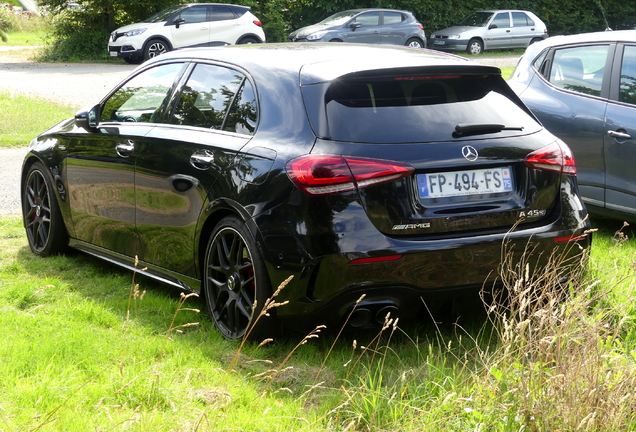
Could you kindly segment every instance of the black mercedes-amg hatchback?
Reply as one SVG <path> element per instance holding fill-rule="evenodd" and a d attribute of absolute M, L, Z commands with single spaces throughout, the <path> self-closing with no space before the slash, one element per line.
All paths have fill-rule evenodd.
<path fill-rule="evenodd" d="M 57 253 L 69 246 L 181 288 L 202 292 L 215 325 L 227 339 L 242 338 L 257 320 L 252 337 L 261 337 L 284 326 L 298 327 L 308 324 L 371 326 L 383 321 L 388 312 L 403 319 L 414 318 L 423 305 L 422 296 L 459 294 L 496 283 L 503 250 L 522 255 L 530 243 L 537 258 L 523 260 L 541 266 L 553 252 L 572 255 L 589 246 L 587 214 L 578 193 L 574 160 L 567 146 L 544 129 L 503 80 L 498 69 L 442 53 L 398 47 L 337 44 L 270 44 L 182 50 L 162 55 L 142 65 L 98 104 L 59 124 L 34 139 L 24 162 L 22 181 L 24 221 L 31 250 L 42 256 Z M 266 299 L 288 276 L 294 276 L 275 299 L 285 305 L 272 310 L 269 317 L 255 320 Z"/>

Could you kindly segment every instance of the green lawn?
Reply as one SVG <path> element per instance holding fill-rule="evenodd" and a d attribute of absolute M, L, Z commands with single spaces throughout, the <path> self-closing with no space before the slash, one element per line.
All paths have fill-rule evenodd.
<path fill-rule="evenodd" d="M 26 147 L 32 139 L 61 120 L 74 116 L 76 109 L 57 104 L 43 99 L 28 97 L 20 95 L 11 95 L 0 90 L 0 148 Z"/>
<path fill-rule="evenodd" d="M 43 259 L 30 254 L 19 217 L 0 217 L 0 359 L 0 422 L 5 430 L 77 431 L 98 430 L 206 431 L 211 430 L 302 431 L 346 430 L 365 431 L 465 431 L 574 430 L 585 420 L 583 430 L 603 431 L 636 429 L 634 345 L 635 267 L 636 245 L 628 230 L 629 239 L 614 234 L 620 222 L 595 222 L 602 232 L 595 234 L 589 273 L 564 303 L 554 303 L 550 289 L 536 289 L 546 294 L 530 308 L 525 296 L 512 303 L 515 314 L 507 315 L 498 307 L 488 315 L 458 322 L 391 323 L 385 331 L 346 333 L 337 338 L 337 329 L 320 333 L 295 348 L 304 335 L 293 334 L 263 347 L 226 342 L 213 329 L 200 298 L 183 298 L 171 289 L 77 252 Z"/>

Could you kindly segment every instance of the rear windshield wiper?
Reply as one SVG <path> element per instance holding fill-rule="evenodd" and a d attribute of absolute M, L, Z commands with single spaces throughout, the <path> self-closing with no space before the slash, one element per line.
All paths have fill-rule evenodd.
<path fill-rule="evenodd" d="M 504 130 L 512 130 L 523 131 L 524 128 L 521 126 L 508 126 L 501 124 L 457 124 L 452 136 L 456 138 L 460 137 L 483 134 L 498 133 Z"/>

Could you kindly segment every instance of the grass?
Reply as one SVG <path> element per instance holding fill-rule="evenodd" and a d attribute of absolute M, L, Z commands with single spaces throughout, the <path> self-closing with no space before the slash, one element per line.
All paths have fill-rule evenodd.
<path fill-rule="evenodd" d="M 7 92 L 0 90 L 0 148 L 15 148 L 27 146 L 33 138 L 63 119 L 74 116 L 76 109 L 57 104 L 43 99 L 17 95 L 11 95 Z"/>
<path fill-rule="evenodd" d="M 46 32 L 43 30 L 36 31 L 20 31 L 12 32 L 8 33 L 8 40 L 4 43 L 0 40 L 0 47 L 5 46 L 14 46 L 18 47 L 25 46 L 40 46 L 46 44 Z"/>
<path fill-rule="evenodd" d="M 507 278 L 513 295 L 509 302 L 496 303 L 486 316 L 461 323 L 387 322 L 383 331 L 336 334 L 319 329 L 307 338 L 298 335 L 263 346 L 226 342 L 215 332 L 204 311 L 203 302 L 76 252 L 44 259 L 31 255 L 18 217 L 0 218 L 0 345 L 0 428 L 8 430 L 149 430 L 164 431 L 245 430 L 456 431 L 583 430 L 608 431 L 636 429 L 633 389 L 636 384 L 634 323 L 636 248 L 629 226 L 616 235 L 621 223 L 599 221 L 590 259 L 590 271 L 578 285 L 572 285 L 569 299 L 557 301 L 552 285 L 525 271 Z"/>

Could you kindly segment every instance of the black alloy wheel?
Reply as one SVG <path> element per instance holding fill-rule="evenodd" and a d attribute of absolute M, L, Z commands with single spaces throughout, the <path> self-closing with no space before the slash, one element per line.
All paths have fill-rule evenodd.
<path fill-rule="evenodd" d="M 269 317 L 263 316 L 257 319 L 259 313 L 271 293 L 268 275 L 262 258 L 250 233 L 244 223 L 238 217 L 230 216 L 221 220 L 214 229 L 206 250 L 204 269 L 203 292 L 209 312 L 218 330 L 226 339 L 233 340 L 241 339 L 248 333 L 248 339 L 259 342 L 274 335 L 275 323 L 275 310 L 269 311 Z"/>
<path fill-rule="evenodd" d="M 42 164 L 38 162 L 31 166 L 27 174 L 23 189 L 23 219 L 29 245 L 35 255 L 46 256 L 64 251 L 68 244 L 68 236 L 53 189 L 52 184 Z"/>

